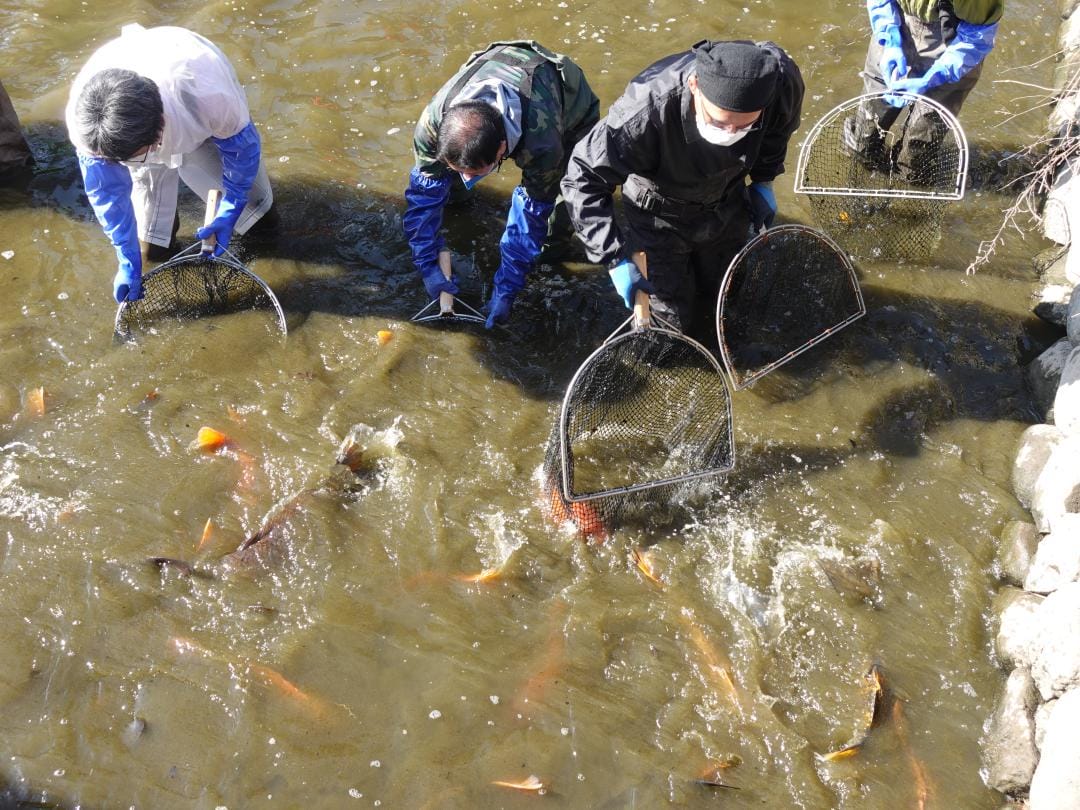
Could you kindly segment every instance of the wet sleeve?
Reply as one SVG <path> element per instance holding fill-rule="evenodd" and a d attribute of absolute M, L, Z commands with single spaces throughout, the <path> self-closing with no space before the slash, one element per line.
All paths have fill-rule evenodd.
<path fill-rule="evenodd" d="M 801 73 L 793 60 L 783 54 L 781 60 L 783 71 L 777 97 L 765 112 L 765 129 L 757 159 L 749 172 L 753 182 L 771 181 L 784 172 L 788 144 L 793 133 L 799 128 L 801 120 L 801 108 L 805 89 Z"/>
<path fill-rule="evenodd" d="M 614 220 L 614 189 L 622 185 L 630 174 L 652 175 L 659 160 L 659 140 L 657 131 L 644 114 L 627 119 L 619 118 L 617 101 L 608 116 L 598 122 L 584 139 L 578 142 L 572 153 L 561 188 L 571 219 L 591 261 L 605 265 L 618 258 L 627 258 L 621 234 Z"/>

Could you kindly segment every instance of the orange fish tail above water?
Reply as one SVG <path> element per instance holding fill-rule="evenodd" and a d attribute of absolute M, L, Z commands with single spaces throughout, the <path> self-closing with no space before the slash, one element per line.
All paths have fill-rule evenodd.
<path fill-rule="evenodd" d="M 211 452 L 223 448 L 231 443 L 230 438 L 225 434 L 213 428 L 204 426 L 199 429 L 195 443 L 197 448 L 206 452 Z"/>
<path fill-rule="evenodd" d="M 552 519 L 559 523 L 573 523 L 580 535 L 585 538 L 593 540 L 598 543 L 602 543 L 608 538 L 608 531 L 600 512 L 595 503 L 590 501 L 579 501 L 575 502 L 564 499 L 557 484 L 552 484 L 549 491 L 548 502 L 548 509 Z"/>

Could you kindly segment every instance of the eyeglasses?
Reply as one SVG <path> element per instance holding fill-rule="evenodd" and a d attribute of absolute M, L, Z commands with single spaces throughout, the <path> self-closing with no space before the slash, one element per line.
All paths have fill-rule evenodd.
<path fill-rule="evenodd" d="M 156 144 L 146 146 L 141 154 L 137 154 L 120 161 L 124 163 L 134 163 L 141 164 L 145 163 L 149 155 L 155 148 Z"/>
<path fill-rule="evenodd" d="M 742 127 L 733 127 L 729 124 L 718 121 L 712 118 L 705 107 L 699 90 L 697 93 L 697 107 L 705 123 L 708 125 L 732 134 L 741 134 L 748 133 L 760 128 L 761 118 L 762 113 L 759 113 L 758 118 L 749 124 Z"/>

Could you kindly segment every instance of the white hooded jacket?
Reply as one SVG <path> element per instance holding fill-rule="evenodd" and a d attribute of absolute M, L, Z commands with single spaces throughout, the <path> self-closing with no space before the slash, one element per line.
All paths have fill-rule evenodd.
<path fill-rule="evenodd" d="M 245 93 L 230 63 L 221 51 L 205 38 L 184 28 L 167 26 L 147 29 L 137 24 L 123 26 L 121 36 L 107 43 L 94 52 L 74 80 L 65 113 L 70 139 L 80 153 L 90 155 L 89 150 L 77 135 L 75 107 L 82 90 L 91 77 L 103 70 L 115 68 L 130 70 L 155 82 L 159 90 L 163 104 L 164 126 L 160 146 L 151 149 L 146 161 L 176 168 L 182 165 L 184 154 L 195 150 L 210 137 L 228 138 L 236 134 L 251 121 Z"/>

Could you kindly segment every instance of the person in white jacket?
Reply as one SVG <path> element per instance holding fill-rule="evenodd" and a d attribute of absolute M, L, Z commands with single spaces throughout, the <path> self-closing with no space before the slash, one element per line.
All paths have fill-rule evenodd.
<path fill-rule="evenodd" d="M 216 237 L 218 254 L 226 248 L 234 231 L 242 235 L 272 208 L 273 196 L 261 156 L 261 142 L 250 115 L 244 90 L 226 56 L 203 36 L 179 27 L 144 28 L 136 23 L 123 27 L 121 36 L 98 48 L 76 76 L 65 112 L 69 137 L 76 149 L 87 195 L 97 218 L 116 249 L 119 265 L 114 281 L 114 296 L 118 302 L 136 300 L 142 296 L 142 259 L 167 259 L 178 226 L 177 199 L 179 179 L 205 200 L 211 188 L 224 188 L 223 197 L 214 222 L 196 232 L 198 238 Z"/>

